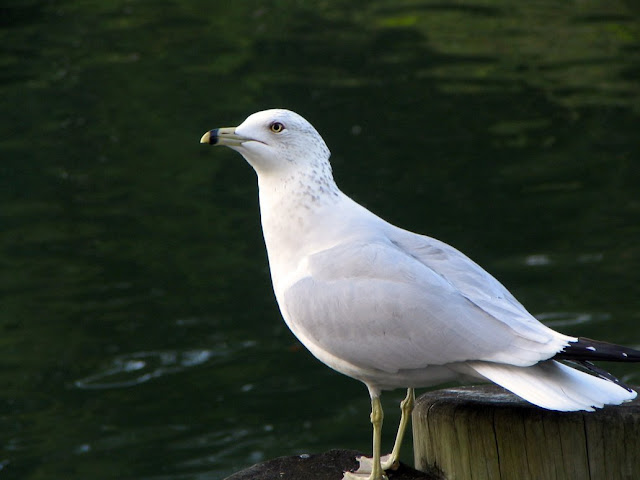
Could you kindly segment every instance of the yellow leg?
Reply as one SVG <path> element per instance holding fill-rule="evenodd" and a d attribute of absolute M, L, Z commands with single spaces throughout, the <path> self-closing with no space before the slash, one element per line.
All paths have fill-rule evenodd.
<path fill-rule="evenodd" d="M 408 388 L 406 398 L 400 403 L 401 413 L 401 418 L 394 445 L 391 455 L 382 466 L 382 470 L 394 469 L 398 467 L 399 463 L 399 455 L 405 431 L 408 424 L 414 406 L 415 398 L 414 388 Z"/>
<path fill-rule="evenodd" d="M 383 420 L 383 412 L 378 392 L 372 393 L 371 400 L 372 409 L 370 418 L 373 426 L 373 458 L 359 457 L 360 467 L 356 472 L 345 472 L 343 476 L 343 480 L 388 480 L 381 465 L 381 432 Z"/>
<path fill-rule="evenodd" d="M 372 471 L 369 480 L 378 480 L 387 479 L 382 468 L 380 459 L 381 455 L 381 434 L 383 419 L 383 411 L 380 400 L 378 396 L 375 396 L 371 398 L 372 409 L 371 416 L 371 422 L 373 426 L 373 459 Z"/>
<path fill-rule="evenodd" d="M 403 438 L 413 410 L 415 399 L 414 388 L 408 388 L 406 398 L 400 403 L 401 411 L 401 418 L 394 446 L 391 454 L 385 457 L 385 462 L 381 464 L 381 434 L 383 419 L 383 411 L 379 397 L 379 392 L 375 391 L 370 391 L 372 408 L 371 415 L 371 422 L 373 426 L 373 458 L 359 457 L 360 467 L 355 473 L 347 472 L 344 473 L 343 480 L 387 480 L 385 470 L 398 468 L 399 462 L 399 456 Z"/>

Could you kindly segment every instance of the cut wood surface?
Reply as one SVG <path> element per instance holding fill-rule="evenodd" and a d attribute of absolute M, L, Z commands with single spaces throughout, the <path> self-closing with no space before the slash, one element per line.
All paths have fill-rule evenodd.
<path fill-rule="evenodd" d="M 494 384 L 446 389 L 426 393 L 417 400 L 413 415 L 414 448 L 415 466 L 418 470 L 437 473 L 447 480 L 546 480 L 581 479 L 598 480 L 640 480 L 640 399 L 617 406 L 609 406 L 594 412 L 558 412 L 538 408 Z"/>

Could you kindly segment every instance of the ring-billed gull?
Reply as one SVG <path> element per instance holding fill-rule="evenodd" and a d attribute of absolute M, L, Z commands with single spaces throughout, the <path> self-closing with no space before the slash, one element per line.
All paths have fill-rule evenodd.
<path fill-rule="evenodd" d="M 563 335 L 543 325 L 520 304 L 501 283 L 458 250 L 436 239 L 406 231 L 379 218 L 341 192 L 334 181 L 327 146 L 313 126 L 296 113 L 281 108 L 254 113 L 237 127 L 213 129 L 202 137 L 201 143 L 227 146 L 240 153 L 257 172 L 262 226 L 276 299 L 286 324 L 311 353 L 331 368 L 363 382 L 369 390 L 372 405 L 373 455 L 368 467 L 361 467 L 370 480 L 384 479 L 384 471 L 397 465 L 401 442 L 413 406 L 414 388 L 431 386 L 468 376 L 495 382 L 528 401 L 543 408 L 563 411 L 588 410 L 633 399 L 637 394 L 589 361 L 593 360 L 640 361 L 640 351 L 611 344 Z M 383 414 L 379 398 L 382 390 L 407 388 L 407 395 L 401 404 L 401 420 L 393 451 L 381 461 L 380 443 Z M 578 361 L 598 377 L 569 367 L 558 360 Z M 346 473 L 344 478 L 362 478 L 363 474 Z"/>

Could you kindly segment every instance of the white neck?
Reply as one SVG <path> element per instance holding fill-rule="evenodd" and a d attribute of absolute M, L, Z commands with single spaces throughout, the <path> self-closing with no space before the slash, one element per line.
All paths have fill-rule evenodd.
<path fill-rule="evenodd" d="M 285 177 L 272 174 L 259 174 L 258 179 L 262 227 L 268 254 L 274 287 L 277 295 L 278 285 L 285 285 L 288 277 L 295 274 L 304 258 L 318 249 L 317 245 L 326 244 L 326 239 L 336 232 L 331 219 L 340 214 L 342 206 L 347 198 L 338 188 L 329 172 L 320 176 L 314 173 L 297 172 Z"/>

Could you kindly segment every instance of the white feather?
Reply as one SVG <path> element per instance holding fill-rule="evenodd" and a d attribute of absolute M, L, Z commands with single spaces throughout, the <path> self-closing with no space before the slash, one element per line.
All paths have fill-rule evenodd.
<path fill-rule="evenodd" d="M 530 402 L 543 408 L 562 411 L 572 411 L 581 410 L 590 411 L 608 404 L 616 405 L 634 399 L 637 395 L 635 391 L 630 391 L 614 383 L 574 369 L 556 361 L 552 360 L 539 363 L 529 367 L 517 367 L 512 365 L 498 364 L 483 362 L 470 362 L 466 364 L 483 377 L 503 387 Z"/>

